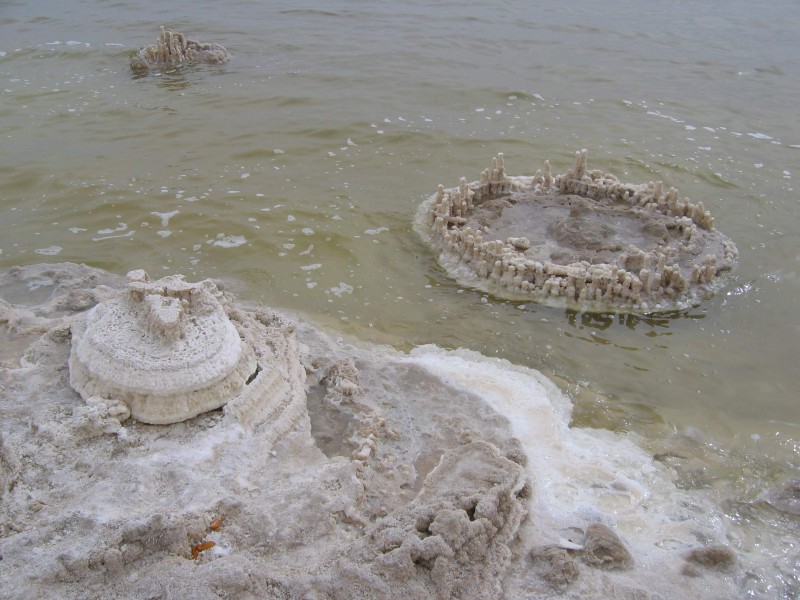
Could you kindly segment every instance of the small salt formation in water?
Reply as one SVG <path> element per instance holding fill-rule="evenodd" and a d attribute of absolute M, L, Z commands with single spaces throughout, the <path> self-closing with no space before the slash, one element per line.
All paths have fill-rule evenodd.
<path fill-rule="evenodd" d="M 575 165 L 564 174 L 553 176 L 549 161 L 533 176 L 507 176 L 502 153 L 494 159 L 491 168 L 484 170 L 479 181 L 469 183 L 462 177 L 459 186 L 447 189 L 440 185 L 436 194 L 421 206 L 419 221 L 448 273 L 465 283 L 514 299 L 531 299 L 548 304 L 575 305 L 590 309 L 642 312 L 685 306 L 714 291 L 719 284 L 718 275 L 732 268 L 738 254 L 733 242 L 715 228 L 714 219 L 701 202 L 693 204 L 660 182 L 636 185 L 621 182 L 616 176 L 587 168 L 587 151 L 577 152 Z"/>
<path fill-rule="evenodd" d="M 102 404 L 121 421 L 131 416 L 144 423 L 165 424 L 180 422 L 225 405 L 245 423 L 262 414 L 283 417 L 304 411 L 302 385 L 288 375 L 303 371 L 294 352 L 279 353 L 275 349 L 287 347 L 286 332 L 273 326 L 265 312 L 248 315 L 232 308 L 224 294 L 214 282 L 187 283 L 180 274 L 152 281 L 143 270 L 128 273 L 128 291 L 103 301 L 72 324 L 72 348 L 69 361 L 70 384 L 90 406 Z M 286 418 L 290 426 L 294 419 Z"/>
<path fill-rule="evenodd" d="M 165 29 L 162 25 L 157 42 L 136 51 L 131 58 L 131 69 L 137 73 L 148 73 L 152 68 L 175 67 L 185 64 L 199 62 L 213 64 L 228 62 L 228 53 L 224 46 L 214 43 L 204 43 L 188 39 L 181 33 Z"/>

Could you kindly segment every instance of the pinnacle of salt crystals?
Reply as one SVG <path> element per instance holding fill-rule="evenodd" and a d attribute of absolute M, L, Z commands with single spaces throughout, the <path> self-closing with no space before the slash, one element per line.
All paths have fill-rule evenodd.
<path fill-rule="evenodd" d="M 102 302 L 73 322 L 71 354 L 69 360 L 70 384 L 88 404 L 104 403 L 114 408 L 120 421 L 131 416 L 144 423 L 165 424 L 179 422 L 227 404 L 226 413 L 231 414 L 244 426 L 252 426 L 269 419 L 281 421 L 278 429 L 289 427 L 305 409 L 302 367 L 297 356 L 292 327 L 263 311 L 250 315 L 236 309 L 216 283 L 209 280 L 189 284 L 179 274 L 152 281 L 143 270 L 129 272 L 127 290 Z"/>
<path fill-rule="evenodd" d="M 508 298 L 579 307 L 583 309 L 645 312 L 691 305 L 720 287 L 719 274 L 733 268 L 738 252 L 733 242 L 715 228 L 715 220 L 700 201 L 694 205 L 672 188 L 666 189 L 661 181 L 638 184 L 623 183 L 614 175 L 588 169 L 587 151 L 577 151 L 574 166 L 564 174 L 554 176 L 549 160 L 532 176 L 508 176 L 502 153 L 481 173 L 480 180 L 468 183 L 465 177 L 453 188 L 438 187 L 437 193 L 422 205 L 418 224 L 424 236 L 429 239 L 446 271 L 464 283 Z"/>
<path fill-rule="evenodd" d="M 200 63 L 217 64 L 227 62 L 228 54 L 224 46 L 214 43 L 204 43 L 188 39 L 181 33 L 166 29 L 162 25 L 157 42 L 140 49 L 131 56 L 131 69 L 137 73 L 146 73 L 155 68 L 174 67 L 185 64 Z"/>

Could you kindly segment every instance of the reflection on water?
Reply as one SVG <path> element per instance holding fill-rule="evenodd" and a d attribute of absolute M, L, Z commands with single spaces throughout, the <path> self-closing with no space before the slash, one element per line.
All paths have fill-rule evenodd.
<path fill-rule="evenodd" d="M 565 310 L 565 321 L 571 326 L 577 329 L 590 328 L 604 330 L 617 325 L 632 330 L 642 327 L 652 330 L 663 329 L 669 329 L 671 322 L 678 319 L 703 319 L 706 315 L 694 311 L 698 309 L 679 309 L 648 314 L 617 313 L 609 312 L 601 313 L 585 311 L 570 308 Z M 646 331 L 645 335 L 651 336 L 656 335 L 670 335 L 669 332 Z"/>

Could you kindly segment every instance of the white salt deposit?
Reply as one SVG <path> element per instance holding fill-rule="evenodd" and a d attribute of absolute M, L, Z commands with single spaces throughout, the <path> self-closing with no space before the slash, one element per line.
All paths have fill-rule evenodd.
<path fill-rule="evenodd" d="M 761 557 L 758 548 L 737 543 L 736 525 L 715 508 L 704 490 L 675 488 L 672 471 L 639 447 L 635 437 L 569 426 L 572 405 L 547 378 L 532 370 L 467 351 L 424 346 L 407 355 L 388 348 L 335 340 L 307 323 L 293 323 L 269 309 L 225 305 L 238 330 L 229 340 L 245 344 L 263 334 L 270 342 L 256 347 L 257 369 L 244 385 L 244 399 L 176 425 L 153 426 L 125 419 L 112 397 L 98 399 L 84 389 L 85 403 L 70 389 L 65 378 L 70 341 L 113 397 L 127 397 L 123 368 L 96 369 L 126 346 L 112 342 L 103 319 L 123 305 L 119 280 L 103 272 L 73 265 L 43 265 L 0 272 L 0 293 L 43 280 L 51 290 L 46 303 L 35 307 L 0 302 L 0 320 L 16 343 L 3 354 L 1 400 L 7 411 L 0 424 L 1 578 L 17 597 L 81 598 L 91 589 L 110 597 L 156 597 L 165 589 L 174 597 L 207 597 L 211 588 L 242 597 L 272 597 L 279 588 L 283 597 L 464 599 L 658 597 L 731 598 L 766 592 L 776 572 L 774 557 Z M 150 292 L 185 295 L 188 327 L 198 326 L 205 301 L 191 290 L 221 291 L 209 282 L 190 284 L 174 278 L 164 285 L 132 275 L 130 291 L 158 317 L 156 330 L 181 346 L 171 327 L 182 303 L 149 301 Z M 274 398 L 279 388 L 283 409 L 259 409 L 259 398 Z M 217 380 L 213 373 L 192 367 L 196 375 Z M 85 342 L 100 352 L 78 351 Z M 601 528 L 605 541 L 589 536 Z"/>

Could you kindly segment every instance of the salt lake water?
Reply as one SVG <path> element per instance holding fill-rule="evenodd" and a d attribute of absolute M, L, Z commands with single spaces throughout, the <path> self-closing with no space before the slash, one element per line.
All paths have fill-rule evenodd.
<path fill-rule="evenodd" d="M 178 272 L 190 278 L 224 277 L 242 299 L 300 311 L 334 331 L 406 350 L 427 343 L 472 349 L 540 370 L 555 380 L 575 404 L 574 423 L 636 434 L 660 457 L 678 453 L 695 466 L 677 473 L 684 485 L 705 489 L 750 529 L 777 532 L 768 539 L 776 554 L 798 556 L 797 523 L 748 509 L 763 490 L 797 475 L 800 458 L 800 277 L 800 120 L 796 104 L 800 93 L 800 7 L 794 2 L 565 2 L 561 3 L 376 1 L 183 3 L 66 1 L 0 3 L 0 268 L 37 262 L 78 261 L 120 273 L 142 267 L 155 276 Z M 585 313 L 499 299 L 458 285 L 447 276 L 412 227 L 417 206 L 441 183 L 451 187 L 463 176 L 474 181 L 498 151 L 504 153 L 509 174 L 532 174 L 548 158 L 556 173 L 565 172 L 578 149 L 589 149 L 589 165 L 633 183 L 661 180 L 713 212 L 717 226 L 739 245 L 739 264 L 720 293 L 692 309 L 642 316 Z M 127 64 L 132 50 L 155 41 L 161 25 L 228 48 L 231 62 L 134 77 Z M 787 596 L 793 584 L 790 577 L 774 588 Z"/>

